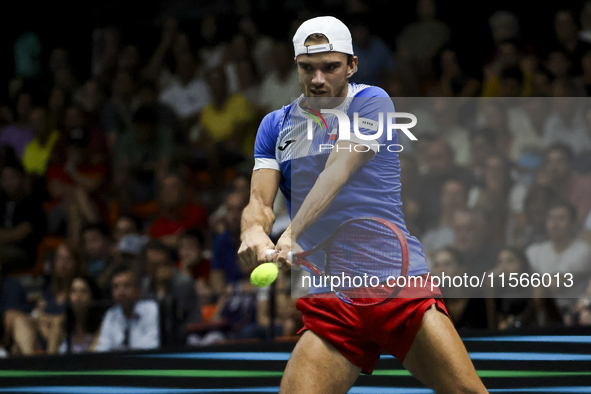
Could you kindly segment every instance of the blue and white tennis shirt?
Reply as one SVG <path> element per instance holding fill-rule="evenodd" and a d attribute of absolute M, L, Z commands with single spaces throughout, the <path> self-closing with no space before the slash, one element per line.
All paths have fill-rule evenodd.
<path fill-rule="evenodd" d="M 331 234 L 338 225 L 349 219 L 367 216 L 383 218 L 397 225 L 406 235 L 410 252 L 409 275 L 427 274 L 428 268 L 422 246 L 417 238 L 410 235 L 406 227 L 401 207 L 400 164 L 396 146 L 389 151 L 386 146 L 398 144 L 398 135 L 393 131 L 391 140 L 387 141 L 386 124 L 386 113 L 394 112 L 394 105 L 385 91 L 379 87 L 350 83 L 348 87 L 348 95 L 344 102 L 336 108 L 349 115 L 351 135 L 350 141 L 369 146 L 375 153 L 374 157 L 352 174 L 323 216 L 304 233 L 297 243 L 305 250 L 315 246 Z M 313 139 L 308 139 L 308 119 L 312 118 L 302 107 L 303 95 L 289 104 L 268 114 L 262 121 L 257 133 L 255 145 L 255 170 L 263 168 L 274 169 L 281 172 L 280 189 L 286 198 L 291 218 L 293 218 L 324 168 L 331 150 L 326 144 L 334 145 L 337 139 L 338 118 L 331 114 L 323 114 L 328 130 L 321 120 L 321 127 L 314 121 Z M 359 131 L 365 135 L 376 135 L 379 112 L 383 113 L 384 128 L 380 137 L 373 141 L 363 141 L 353 133 L 354 112 L 358 112 L 360 122 Z M 316 288 L 309 292 L 316 293 L 328 290 Z"/>

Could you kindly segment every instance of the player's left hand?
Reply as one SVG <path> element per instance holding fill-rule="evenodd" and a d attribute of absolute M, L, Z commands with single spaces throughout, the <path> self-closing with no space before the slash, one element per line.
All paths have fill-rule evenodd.
<path fill-rule="evenodd" d="M 278 254 L 276 258 L 276 261 L 279 267 L 285 266 L 290 269 L 292 262 L 288 260 L 288 255 L 290 251 L 299 252 L 304 250 L 291 238 L 291 227 L 290 226 L 282 235 L 276 244 L 275 249 L 277 250 Z"/>

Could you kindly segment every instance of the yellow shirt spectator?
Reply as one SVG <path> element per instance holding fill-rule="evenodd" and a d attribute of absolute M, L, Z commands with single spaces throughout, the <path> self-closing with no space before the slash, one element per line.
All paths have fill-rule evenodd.
<path fill-rule="evenodd" d="M 233 134 L 240 125 L 252 121 L 254 114 L 250 104 L 245 97 L 240 94 L 233 94 L 224 103 L 222 108 L 217 108 L 211 103 L 204 108 L 201 117 L 201 125 L 211 140 L 218 142 L 227 140 L 233 137 Z"/>
<path fill-rule="evenodd" d="M 47 164 L 51 155 L 54 146 L 59 136 L 59 131 L 53 131 L 43 146 L 37 136 L 25 147 L 22 159 L 22 163 L 25 170 L 28 174 L 44 175 L 47 169 Z"/>

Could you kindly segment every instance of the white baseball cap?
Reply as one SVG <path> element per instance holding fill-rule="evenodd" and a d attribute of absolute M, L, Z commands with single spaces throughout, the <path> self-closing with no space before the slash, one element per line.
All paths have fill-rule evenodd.
<path fill-rule="evenodd" d="M 345 24 L 337 18 L 330 16 L 323 16 L 310 19 L 302 23 L 296 32 L 293 38 L 294 51 L 296 57 L 301 54 L 310 54 L 322 52 L 333 51 L 353 55 L 353 49 L 351 33 Z M 306 46 L 304 44 L 309 35 L 319 33 L 327 37 L 329 42 L 325 44 Z"/>

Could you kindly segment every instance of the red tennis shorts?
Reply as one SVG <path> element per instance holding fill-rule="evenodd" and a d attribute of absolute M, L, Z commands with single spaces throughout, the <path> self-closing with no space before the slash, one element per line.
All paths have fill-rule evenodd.
<path fill-rule="evenodd" d="M 397 297 L 383 304 L 375 306 L 356 306 L 345 303 L 332 293 L 314 294 L 299 299 L 296 306 L 303 316 L 304 327 L 300 332 L 310 330 L 326 340 L 353 364 L 362 368 L 362 373 L 371 374 L 383 351 L 390 353 L 402 363 L 413 342 L 420 327 L 424 313 L 431 305 L 436 304 L 436 308 L 449 317 L 447 310 L 438 288 L 431 292 L 429 288 L 423 289 L 404 288 Z"/>

